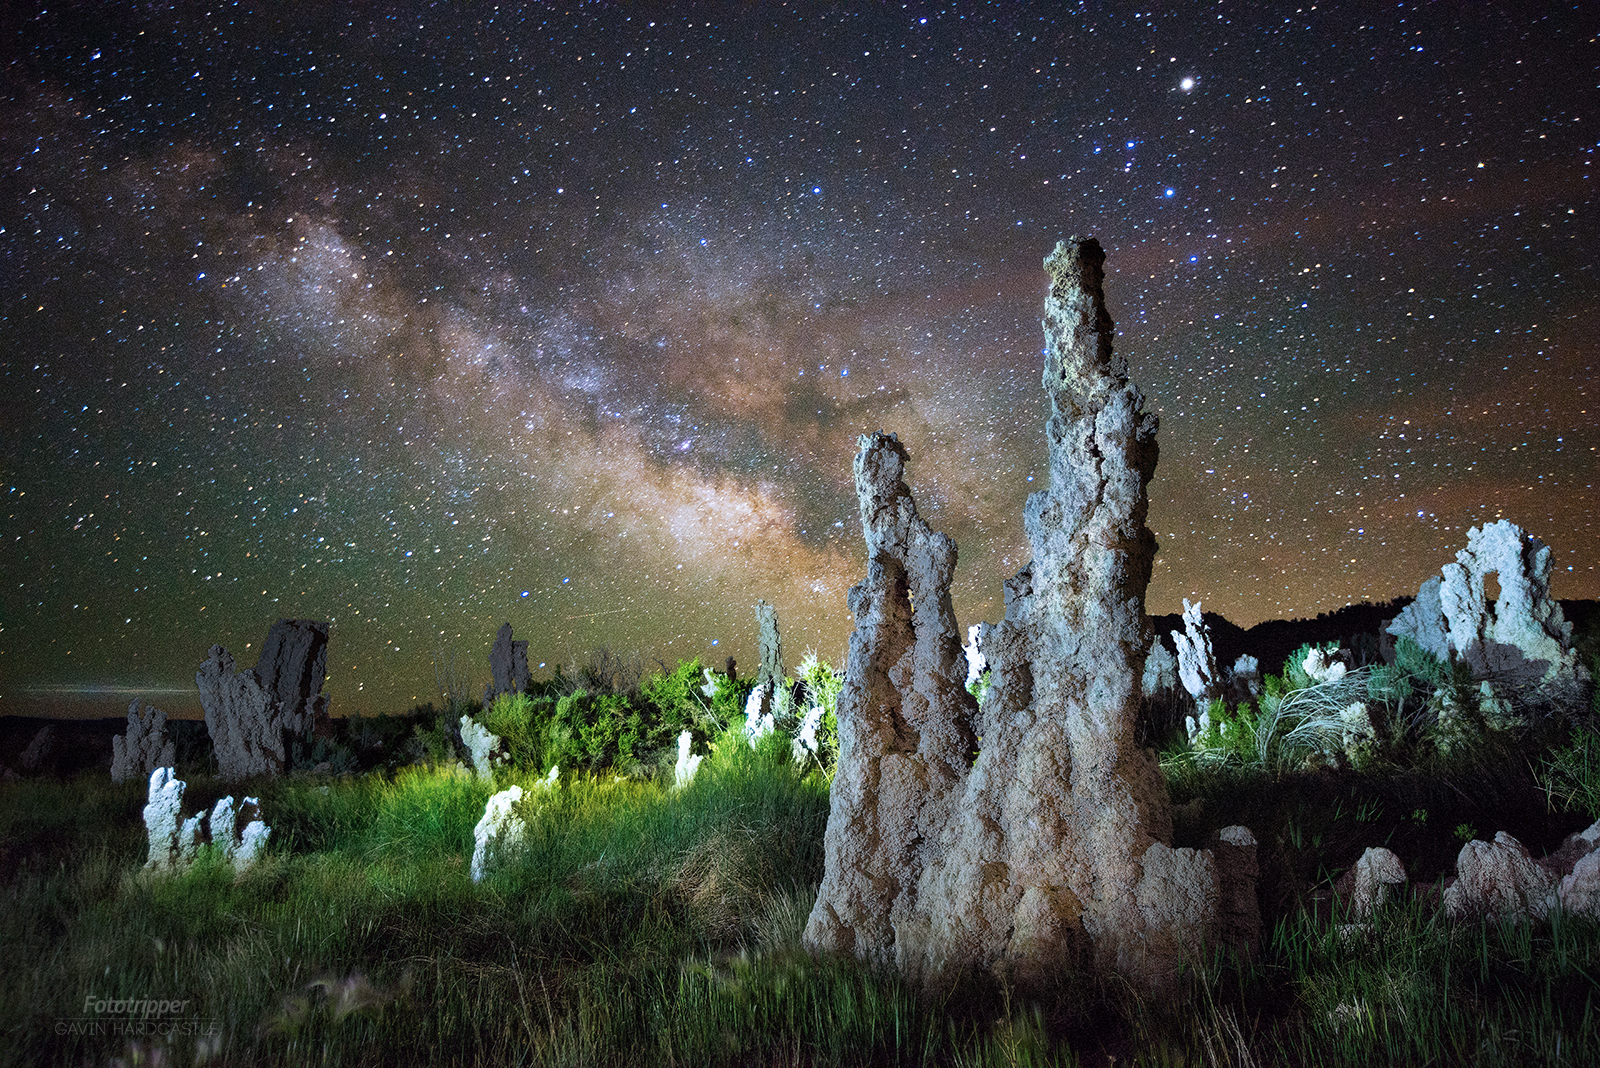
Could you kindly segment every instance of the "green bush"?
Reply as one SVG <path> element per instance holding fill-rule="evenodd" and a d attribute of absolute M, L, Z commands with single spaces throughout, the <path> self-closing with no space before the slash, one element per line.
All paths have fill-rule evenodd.
<path fill-rule="evenodd" d="M 714 711 L 714 697 L 708 697 L 704 692 L 706 671 L 700 659 L 696 657 L 682 662 L 674 669 L 654 673 L 641 684 L 641 692 L 657 718 L 667 727 L 674 745 L 678 733 L 686 729 L 692 731 L 695 743 L 700 746 L 715 733 L 727 725 L 727 719 L 718 720 Z M 713 676 L 719 679 L 718 691 L 726 686 L 725 676 Z"/>

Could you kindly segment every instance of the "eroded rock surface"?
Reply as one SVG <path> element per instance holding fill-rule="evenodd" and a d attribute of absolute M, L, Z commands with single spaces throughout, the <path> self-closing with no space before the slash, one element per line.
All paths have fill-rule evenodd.
<path fill-rule="evenodd" d="M 1179 680 L 1201 708 L 1222 694 L 1209 626 L 1204 622 L 1200 603 L 1192 604 L 1184 597 L 1182 617 L 1185 629 L 1171 632 L 1175 644 Z"/>
<path fill-rule="evenodd" d="M 470 865 L 470 874 L 473 882 L 480 882 L 491 868 L 521 846 L 527 829 L 525 822 L 515 809 L 524 796 L 521 787 L 513 785 L 506 790 L 493 795 L 487 800 L 485 814 L 474 828 L 475 848 Z"/>
<path fill-rule="evenodd" d="M 1111 346 L 1113 326 L 1102 297 L 1103 253 L 1091 238 L 1060 242 L 1044 265 L 1052 280 L 1045 317 L 1050 489 L 1030 496 L 1023 519 L 1034 560 L 1005 585 L 1005 619 L 982 635 L 990 681 L 981 709 L 964 687 L 969 665 L 949 599 L 957 546 L 921 520 L 903 476 L 908 454 L 894 435 L 863 436 L 854 473 L 868 555 L 867 576 L 848 595 L 856 625 L 839 706 L 840 758 L 832 789 L 824 881 L 803 937 L 806 946 L 890 964 L 930 987 L 977 969 L 1002 973 L 1035 988 L 1079 964 L 1116 970 L 1145 987 L 1162 987 L 1207 944 L 1241 941 L 1254 905 L 1253 840 L 1242 828 L 1230 829 L 1227 865 L 1210 850 L 1172 849 L 1167 794 L 1152 754 L 1134 744 L 1142 673 L 1151 638 L 1143 601 L 1157 544 L 1146 526 L 1146 486 L 1156 465 L 1156 422 Z"/>
<path fill-rule="evenodd" d="M 463 743 L 468 750 L 472 767 L 480 779 L 492 779 L 496 768 L 506 761 L 501 738 L 478 724 L 470 716 L 462 715 L 459 720 L 459 728 Z"/>
<path fill-rule="evenodd" d="M 146 779 L 159 767 L 169 767 L 175 764 L 175 744 L 165 735 L 166 714 L 153 706 L 141 707 L 142 701 L 136 697 L 128 707 L 128 726 L 124 735 L 116 736 L 112 739 L 113 757 L 110 776 L 115 784 L 135 779 Z"/>
<path fill-rule="evenodd" d="M 280 620 L 271 627 L 259 659 L 254 669 L 236 670 L 233 655 L 220 645 L 213 645 L 195 678 L 222 780 L 233 781 L 253 776 L 282 774 L 291 758 L 294 739 L 310 740 L 317 718 L 326 715 L 328 697 L 320 692 L 326 675 L 328 624 L 320 621 Z"/>
<path fill-rule="evenodd" d="M 147 801 L 143 814 L 148 840 L 148 857 L 144 868 L 169 873 L 181 871 L 194 861 L 202 845 L 215 844 L 226 861 L 242 874 L 258 860 L 272 832 L 261 818 L 258 799 L 249 797 L 236 804 L 232 795 L 219 799 L 209 814 L 200 812 L 182 820 L 181 809 L 186 783 L 176 777 L 173 767 L 163 765 L 150 774 Z"/>
<path fill-rule="evenodd" d="M 1566 706 L 1581 705 L 1591 679 L 1572 648 L 1572 627 L 1550 594 L 1551 553 L 1547 546 L 1507 519 L 1469 530 L 1467 546 L 1436 576 L 1424 581 L 1416 599 L 1387 628 L 1390 635 L 1409 637 L 1440 660 L 1463 660 L 1478 677 L 1492 680 L 1529 699 Z M 1491 604 L 1487 592 L 1487 579 L 1494 575 L 1500 591 Z"/>
<path fill-rule="evenodd" d="M 1521 842 L 1503 831 L 1497 833 L 1493 842 L 1477 840 L 1466 842 L 1457 858 L 1457 880 L 1443 892 L 1443 906 L 1452 919 L 1484 917 L 1505 918 L 1531 917 L 1542 920 L 1558 900 L 1559 878 L 1540 866 Z"/>
<path fill-rule="evenodd" d="M 1386 905 L 1394 888 L 1405 886 L 1408 876 L 1398 856 L 1384 847 L 1368 847 L 1355 865 L 1350 907 L 1351 914 L 1358 919 L 1367 920 Z"/>

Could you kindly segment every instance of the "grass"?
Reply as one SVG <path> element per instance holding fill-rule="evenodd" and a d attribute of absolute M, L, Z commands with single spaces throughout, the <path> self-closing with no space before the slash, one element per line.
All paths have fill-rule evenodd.
<path fill-rule="evenodd" d="M 1357 936 L 1342 935 L 1332 881 L 1370 844 L 1390 844 L 1419 880 L 1433 880 L 1454 861 L 1457 825 L 1515 832 L 1539 852 L 1586 821 L 1597 778 L 1587 733 L 1530 757 L 1527 738 L 1494 735 L 1425 767 L 1378 766 L 1293 772 L 1232 764 L 1167 763 L 1180 844 L 1200 844 L 1215 827 L 1242 821 L 1261 839 L 1261 897 L 1269 937 L 1256 961 L 1214 960 L 1185 1000 L 1153 1003 L 1111 979 L 1064 975 L 1057 992 L 1026 1002 L 1005 988 L 973 981 L 932 1000 L 851 961 L 809 958 L 798 943 L 821 873 L 828 795 L 822 770 L 796 770 L 781 732 L 752 750 L 725 733 L 689 788 L 675 792 L 669 780 L 569 775 L 553 792 L 533 789 L 539 771 L 502 771 L 492 783 L 450 766 L 409 766 L 334 779 L 297 777 L 254 785 L 274 834 L 263 862 L 241 876 L 209 854 L 176 878 L 144 873 L 143 783 L 23 781 L 0 785 L 0 938 L 9 962 L 0 977 L 0 1064 L 1014 1065 L 1033 1064 L 1576 1064 L 1600 1062 L 1600 927 L 1564 915 L 1547 924 L 1449 924 L 1421 897 L 1401 902 Z M 475 886 L 468 873 L 475 825 L 490 794 L 515 782 L 527 789 L 525 847 Z M 188 1001 L 181 1011 L 131 1021 L 96 1004 L 96 998 Z M 185 811 L 210 806 L 227 788 L 191 773 Z"/>

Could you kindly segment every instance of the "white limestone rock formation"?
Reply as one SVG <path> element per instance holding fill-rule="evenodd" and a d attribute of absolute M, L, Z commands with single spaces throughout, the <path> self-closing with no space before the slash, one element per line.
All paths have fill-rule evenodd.
<path fill-rule="evenodd" d="M 1350 902 L 1350 914 L 1360 920 L 1368 920 L 1388 903 L 1393 888 L 1404 886 L 1408 878 L 1406 871 L 1398 856 L 1385 847 L 1368 847 L 1355 865 L 1353 887 Z"/>
<path fill-rule="evenodd" d="M 488 708 L 499 695 L 527 692 L 531 685 L 531 674 L 528 664 L 528 641 L 513 641 L 513 632 L 510 623 L 506 621 L 498 630 L 496 640 L 490 651 L 490 664 L 492 680 L 486 687 L 483 703 Z"/>
<path fill-rule="evenodd" d="M 840 759 L 832 786 L 823 882 L 803 939 L 812 952 L 841 952 L 886 965 L 931 988 L 974 970 L 1005 974 L 1026 987 L 1044 987 L 1072 964 L 1115 970 L 1146 989 L 1167 987 L 1183 963 L 1220 944 L 1250 945 L 1242 931 L 1254 906 L 1252 838 L 1241 828 L 1229 834 L 1227 859 L 1210 850 L 1172 849 L 1168 795 L 1152 754 L 1134 744 L 1142 675 L 1151 636 L 1143 605 L 1156 543 L 1146 524 L 1146 485 L 1157 463 L 1156 422 L 1111 346 L 1113 326 L 1102 299 L 1103 254 L 1094 240 L 1062 241 L 1045 263 L 1052 280 L 1045 318 L 1051 488 L 1029 497 L 1023 522 L 1034 560 L 1005 585 L 1005 618 L 982 640 L 991 680 L 981 709 L 965 688 L 968 665 L 949 597 L 957 546 L 922 520 L 902 477 L 908 454 L 894 435 L 863 436 L 854 474 L 868 556 L 866 578 L 848 596 L 856 624 L 839 705 Z"/>
<path fill-rule="evenodd" d="M 326 673 L 328 626 L 326 622 L 284 619 L 272 625 L 255 669 L 236 670 L 233 656 L 222 646 L 215 644 L 195 677 L 222 780 L 235 781 L 259 775 L 281 775 L 289 764 L 295 739 L 309 741 L 318 718 L 326 716 L 328 697 L 321 692 Z"/>
<path fill-rule="evenodd" d="M 967 640 L 962 649 L 967 661 L 966 685 L 970 688 L 982 678 L 983 674 L 990 669 L 983 651 L 983 643 L 986 633 L 991 629 L 991 625 L 985 622 L 971 624 L 967 632 Z"/>
<path fill-rule="evenodd" d="M 1222 690 L 1209 627 L 1203 620 L 1200 603 L 1192 604 L 1184 597 L 1182 615 L 1184 630 L 1171 632 L 1175 646 L 1178 678 L 1195 703 L 1195 714 L 1185 718 L 1185 728 L 1192 745 L 1210 725 L 1209 710 L 1210 703 L 1222 695 Z"/>
<path fill-rule="evenodd" d="M 800 724 L 792 745 L 793 762 L 798 766 L 805 766 L 812 759 L 820 760 L 820 744 L 816 733 L 820 729 L 826 709 L 820 705 L 812 705 L 801 719 Z"/>
<path fill-rule="evenodd" d="M 1204 704 L 1220 696 L 1221 690 L 1209 626 L 1204 622 L 1200 603 L 1192 604 L 1184 597 L 1182 617 L 1185 630 L 1172 632 L 1176 650 L 1179 679 L 1197 703 Z"/>
<path fill-rule="evenodd" d="M 692 754 L 692 732 L 684 729 L 678 737 L 678 756 L 674 771 L 674 787 L 682 790 L 692 782 L 703 759 L 702 755 Z"/>
<path fill-rule="evenodd" d="M 219 848 L 224 858 L 239 872 L 244 872 L 254 865 L 259 858 L 270 836 L 270 829 L 261 818 L 258 798 L 246 797 L 236 806 L 232 795 L 219 800 L 209 816 L 209 840 Z"/>
<path fill-rule="evenodd" d="M 146 806 L 143 810 L 143 819 L 147 829 L 148 855 L 144 868 L 160 871 L 173 871 L 177 866 L 180 853 L 179 834 L 182 798 L 187 784 L 176 778 L 173 767 L 159 767 L 150 775 Z"/>
<path fill-rule="evenodd" d="M 527 825 L 514 809 L 524 796 L 521 787 L 513 785 L 506 790 L 489 797 L 484 815 L 474 828 L 475 848 L 470 867 L 472 882 L 481 882 L 489 868 L 502 861 L 523 843 Z"/>
<path fill-rule="evenodd" d="M 1476 677 L 1495 681 L 1531 701 L 1565 707 L 1581 705 L 1591 680 L 1572 646 L 1572 627 L 1550 594 L 1551 553 L 1547 546 L 1508 520 L 1469 530 L 1467 546 L 1436 576 L 1423 583 L 1416 599 L 1387 628 L 1390 635 L 1409 637 L 1440 660 L 1460 660 L 1469 665 Z M 1496 575 L 1500 590 L 1492 605 L 1487 600 L 1486 579 Z"/>
<path fill-rule="evenodd" d="M 135 778 L 147 779 L 156 768 L 173 766 L 175 762 L 174 743 L 165 735 L 166 714 L 153 706 L 147 706 L 141 711 L 141 699 L 135 698 L 128 707 L 128 726 L 125 734 L 112 738 L 113 756 L 110 775 L 114 783 L 121 783 Z"/>
<path fill-rule="evenodd" d="M 1566 912 L 1600 920 L 1600 852 L 1590 852 L 1578 860 L 1570 873 L 1562 878 L 1559 889 L 1560 904 Z"/>
<path fill-rule="evenodd" d="M 471 716 L 463 715 L 458 722 L 463 743 L 469 751 L 472 766 L 479 779 L 492 779 L 496 768 L 504 764 L 505 756 L 501 738 L 475 722 Z"/>
<path fill-rule="evenodd" d="M 1142 678 L 1142 692 L 1151 695 L 1175 690 L 1179 684 L 1177 658 L 1157 639 L 1153 639 L 1150 652 L 1146 660 Z"/>
<path fill-rule="evenodd" d="M 213 843 L 237 872 L 244 872 L 257 861 L 270 835 L 270 828 L 261 820 L 258 799 L 247 797 L 237 805 L 231 795 L 220 799 L 209 813 L 199 812 L 187 818 L 181 818 L 182 800 L 186 786 L 171 767 L 160 767 L 150 775 L 147 801 L 143 814 L 148 840 L 148 856 L 144 867 L 158 872 L 177 873 L 193 863 L 201 846 Z"/>
<path fill-rule="evenodd" d="M 1502 831 L 1497 833 L 1493 842 L 1477 840 L 1466 842 L 1458 856 L 1456 881 L 1443 893 L 1443 903 L 1447 914 L 1453 919 L 1482 917 L 1543 919 L 1559 899 L 1559 879 L 1537 863 L 1518 840 Z"/>
<path fill-rule="evenodd" d="M 1337 683 L 1344 678 L 1348 670 L 1347 665 L 1334 655 L 1313 646 L 1308 652 L 1301 667 L 1308 677 L 1315 683 Z"/>
<path fill-rule="evenodd" d="M 773 702 L 771 698 L 772 685 L 769 681 L 756 684 L 746 701 L 743 735 L 747 743 L 754 746 L 759 739 L 775 730 L 775 716 L 772 710 Z"/>
<path fill-rule="evenodd" d="M 1258 658 L 1247 654 L 1241 654 L 1235 661 L 1229 672 L 1227 687 L 1230 693 L 1239 701 L 1260 696 L 1262 692 L 1262 680 Z"/>

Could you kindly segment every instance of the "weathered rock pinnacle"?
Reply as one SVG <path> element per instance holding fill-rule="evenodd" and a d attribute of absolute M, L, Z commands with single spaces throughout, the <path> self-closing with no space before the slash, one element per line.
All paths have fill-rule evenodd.
<path fill-rule="evenodd" d="M 1238 918 L 1254 915 L 1253 838 L 1237 828 L 1222 872 L 1212 852 L 1171 848 L 1166 789 L 1154 759 L 1134 742 L 1142 672 L 1151 637 L 1143 605 L 1157 543 L 1146 526 L 1147 485 L 1157 461 L 1156 422 L 1112 347 L 1113 324 L 1102 300 L 1103 252 L 1092 238 L 1060 242 L 1044 264 L 1051 280 L 1044 322 L 1051 486 L 1029 498 L 1023 519 L 1034 560 L 1005 584 L 1005 620 L 985 633 L 983 646 L 992 674 L 980 711 L 964 690 L 965 658 L 948 594 L 957 552 L 953 542 L 926 527 L 901 477 L 907 454 L 894 436 L 863 437 L 855 477 L 868 549 L 868 577 L 849 594 L 856 624 L 839 712 L 841 748 L 826 839 L 824 880 L 804 936 L 807 947 L 888 962 L 930 987 L 975 970 L 1003 972 L 1026 986 L 1042 986 L 1071 966 L 1108 967 L 1148 987 L 1161 987 L 1209 941 L 1249 942 Z"/>
<path fill-rule="evenodd" d="M 233 656 L 221 645 L 213 645 L 195 677 L 222 780 L 233 781 L 258 775 L 281 775 L 287 768 L 295 739 L 309 740 L 317 719 L 327 715 L 328 696 L 320 692 L 325 679 L 329 628 L 328 622 L 279 619 L 270 630 L 255 668 L 237 671 Z"/>

